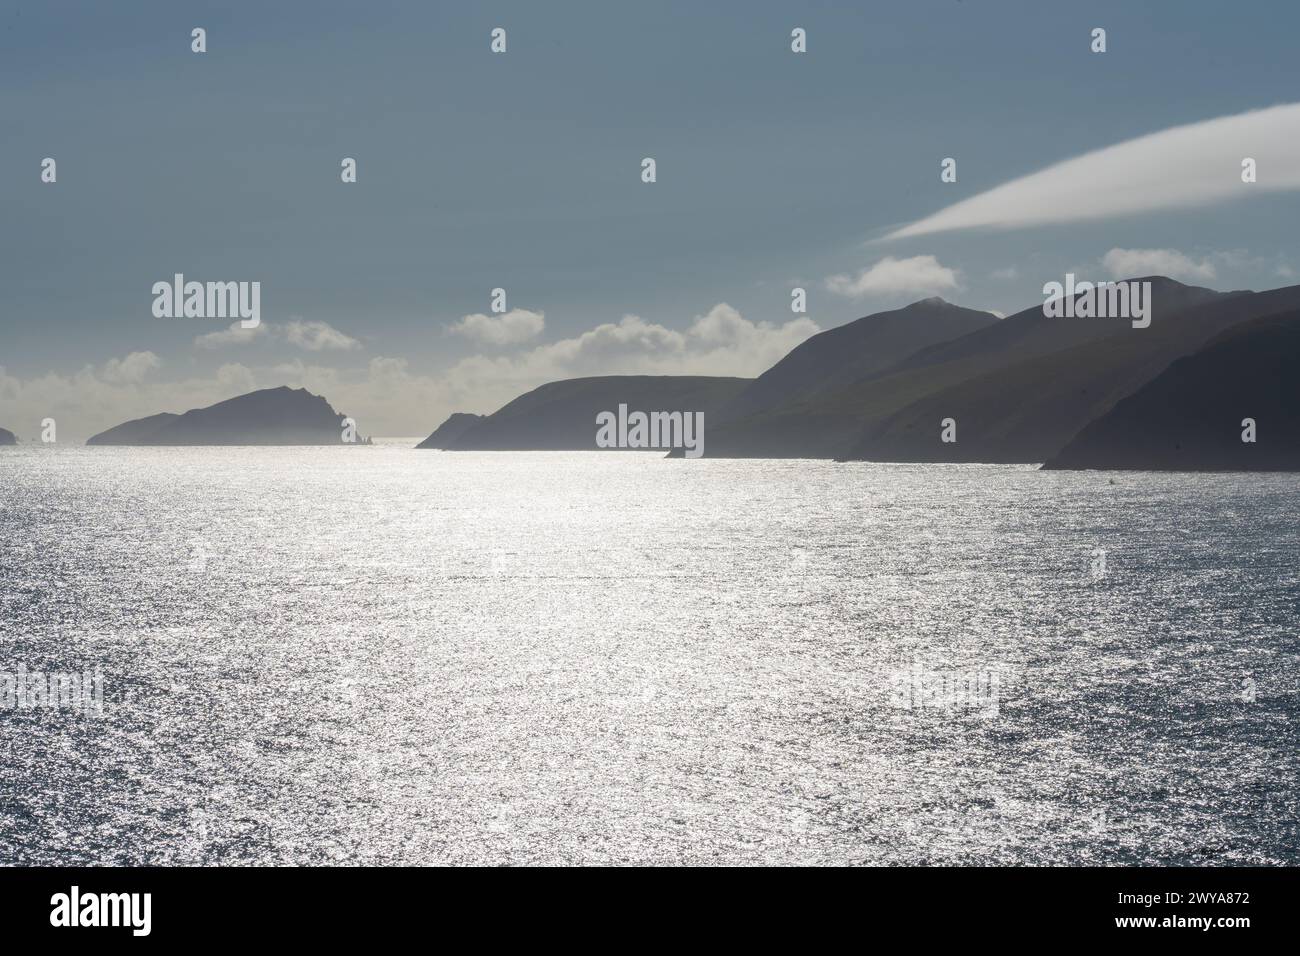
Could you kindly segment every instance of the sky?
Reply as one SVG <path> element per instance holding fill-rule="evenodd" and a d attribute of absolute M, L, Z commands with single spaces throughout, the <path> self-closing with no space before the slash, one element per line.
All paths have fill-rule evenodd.
<path fill-rule="evenodd" d="M 0 4 L 0 426 L 32 439 L 54 417 L 60 440 L 79 440 L 129 418 L 201 406 L 257 388 L 289 384 L 323 394 L 367 435 L 424 437 L 454 410 L 486 413 L 547 380 L 617 373 L 757 375 L 814 332 L 932 295 L 1006 315 L 1042 301 L 1042 286 L 1071 272 L 1091 280 L 1159 273 L 1218 289 L 1271 288 L 1300 282 L 1300 63 L 1294 55 L 1300 5 L 1287 2 L 830 2 L 487 2 L 67 3 L 47 0 Z M 151 287 L 179 272 L 189 280 L 261 282 L 261 327 L 251 332 L 217 318 L 156 318 Z M 807 289 L 807 314 L 791 312 L 791 288 Z M 342 158 L 357 160 L 357 182 L 341 182 Z M 1257 160 L 1256 182 L 1241 182 L 1243 157 Z M 206 29 L 207 53 L 191 51 L 193 28 Z M 791 51 L 793 29 L 806 30 L 806 53 Z M 506 290 L 506 313 L 491 311 L 494 288 Z M 956 182 L 941 180 L 943 159 L 956 159 Z M 506 30 L 506 52 L 489 49 L 496 27 Z M 1092 52 L 1094 28 L 1106 29 L 1106 52 Z M 44 158 L 56 160 L 56 182 L 41 181 Z M 641 181 L 645 157 L 655 159 L 656 182 Z"/>

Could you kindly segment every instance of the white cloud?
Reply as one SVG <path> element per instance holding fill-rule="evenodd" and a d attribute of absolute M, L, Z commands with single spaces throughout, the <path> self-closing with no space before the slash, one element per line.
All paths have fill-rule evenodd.
<path fill-rule="evenodd" d="M 198 336 L 194 341 L 195 347 L 202 349 L 215 349 L 230 346 L 247 344 L 268 333 L 270 326 L 264 323 L 252 328 L 244 328 L 240 322 L 234 322 L 227 329 Z"/>
<path fill-rule="evenodd" d="M 165 411 L 180 412 L 214 403 L 252 389 L 251 375 L 238 372 L 243 366 L 227 366 L 215 377 L 163 382 L 143 380 L 145 372 L 155 367 L 149 360 L 131 362 L 107 362 L 99 369 L 88 365 L 72 375 L 49 373 L 30 379 L 21 380 L 9 374 L 0 366 L 0 397 L 3 401 L 5 427 L 33 434 L 39 433 L 38 423 L 48 416 L 58 421 L 60 440 L 82 440 L 115 424 Z"/>
<path fill-rule="evenodd" d="M 549 381 L 580 376 L 624 374 L 662 374 L 713 375 L 751 377 L 761 373 L 820 328 L 806 316 L 785 323 L 751 322 L 727 303 L 720 303 L 696 319 L 684 333 L 630 314 L 615 323 L 605 323 L 579 335 L 537 347 L 518 355 L 494 357 L 474 356 L 463 359 L 444 374 L 453 388 L 480 393 L 479 407 L 454 410 L 491 411 L 523 392 Z"/>
<path fill-rule="evenodd" d="M 514 355 L 475 355 L 462 359 L 448 369 L 428 375 L 413 373 L 406 360 L 378 357 L 369 362 L 363 382 L 340 381 L 325 393 L 350 408 L 367 433 L 373 427 L 375 434 L 428 433 L 453 411 L 490 413 L 521 394 L 550 381 L 581 376 L 627 374 L 673 374 L 757 376 L 820 328 L 804 316 L 782 324 L 749 321 L 730 305 L 720 302 L 681 331 L 628 314 L 616 323 L 604 323 L 578 335 L 535 347 Z M 304 382 L 310 389 L 313 378 L 308 374 Z M 412 408 L 420 426 L 412 425 Z"/>
<path fill-rule="evenodd" d="M 133 352 L 122 359 L 110 359 L 104 365 L 100 373 L 106 382 L 122 385 L 140 383 L 149 372 L 160 367 L 162 363 L 159 357 L 151 351 Z"/>
<path fill-rule="evenodd" d="M 1102 257 L 1102 264 L 1113 278 L 1129 278 L 1148 275 L 1164 275 L 1172 278 L 1199 281 L 1213 280 L 1216 276 L 1215 265 L 1208 259 L 1197 262 L 1178 250 L 1170 249 L 1129 249 L 1113 248 Z"/>
<path fill-rule="evenodd" d="M 358 341 L 323 321 L 305 321 L 295 317 L 285 325 L 264 323 L 252 328 L 245 328 L 238 322 L 232 323 L 228 328 L 196 337 L 193 344 L 196 348 L 208 350 L 249 344 L 265 336 L 279 337 L 291 345 L 313 352 L 329 350 L 345 351 L 362 347 Z"/>
<path fill-rule="evenodd" d="M 235 363 L 230 363 L 221 366 L 216 372 L 216 381 L 233 396 L 245 393 L 257 389 L 256 378 L 252 370 L 241 364 Z"/>
<path fill-rule="evenodd" d="M 473 314 L 464 316 L 459 322 L 449 328 L 450 331 L 485 344 L 500 346 L 518 344 L 532 340 L 542 333 L 545 326 L 544 313 L 520 309 L 514 309 L 499 315 Z"/>
<path fill-rule="evenodd" d="M 834 293 L 851 298 L 859 298 L 872 295 L 935 293 L 957 289 L 960 283 L 959 271 L 941 265 L 934 255 L 919 255 L 904 259 L 886 257 L 860 272 L 855 276 L 837 275 L 826 278 L 826 287 Z"/>
<path fill-rule="evenodd" d="M 328 350 L 349 350 L 361 347 L 359 342 L 322 321 L 305 321 L 294 319 L 284 327 L 285 339 L 291 344 L 313 352 Z"/>
<path fill-rule="evenodd" d="M 1110 218 L 1155 210 L 1194 207 L 1273 190 L 1300 190 L 1300 102 L 1170 128 L 1078 156 L 983 192 L 891 233 L 886 240 L 977 227 L 1006 228 Z M 1241 162 L 1246 156 L 1257 160 L 1257 183 L 1242 183 Z"/>
<path fill-rule="evenodd" d="M 473 355 L 444 370 L 414 371 L 406 359 L 378 356 L 360 368 L 342 369 L 308 364 L 299 358 L 266 367 L 230 363 L 205 376 L 165 382 L 121 382 L 124 366 L 143 372 L 139 360 L 88 366 L 70 377 L 52 373 L 21 381 L 0 367 L 0 407 L 4 408 L 5 428 L 30 430 L 46 416 L 57 418 L 62 440 L 78 441 L 119 423 L 164 411 L 183 412 L 259 388 L 286 385 L 324 395 L 339 412 L 355 417 L 364 435 L 425 437 L 453 411 L 490 413 L 527 390 L 557 379 L 600 374 L 679 374 L 756 376 L 820 329 L 811 319 L 801 316 L 783 324 L 751 321 L 721 302 L 680 331 L 633 316 L 512 355 Z"/>

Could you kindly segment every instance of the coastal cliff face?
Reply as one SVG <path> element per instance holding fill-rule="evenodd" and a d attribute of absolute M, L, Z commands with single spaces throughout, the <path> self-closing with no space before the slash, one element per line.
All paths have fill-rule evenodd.
<path fill-rule="evenodd" d="M 617 411 L 620 405 L 644 412 L 675 411 L 704 414 L 706 423 L 724 405 L 736 397 L 754 380 L 750 379 L 700 376 L 605 376 L 558 381 L 544 385 L 515 399 L 495 413 L 467 426 L 456 438 L 440 445 L 432 444 L 438 431 L 418 447 L 441 447 L 451 450 L 588 450 L 597 448 L 597 414 Z"/>
<path fill-rule="evenodd" d="M 301 389 L 281 387 L 252 392 L 208 407 L 179 414 L 165 413 L 127 422 L 94 436 L 87 441 L 87 445 L 138 445 L 161 446 L 204 445 L 331 445 L 344 443 L 343 418 L 324 398 Z"/>
<path fill-rule="evenodd" d="M 1180 359 L 1086 427 L 1043 467 L 1050 469 L 1194 471 L 1300 471 L 1300 321 L 1300 309 L 1257 320 L 1227 331 L 1193 354 Z"/>
<path fill-rule="evenodd" d="M 5 445 L 12 445 L 17 443 L 16 436 L 11 432 L 3 428 L 0 428 L 0 446 Z"/>

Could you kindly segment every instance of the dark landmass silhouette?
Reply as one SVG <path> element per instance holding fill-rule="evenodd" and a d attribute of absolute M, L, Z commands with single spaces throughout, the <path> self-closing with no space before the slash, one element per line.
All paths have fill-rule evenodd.
<path fill-rule="evenodd" d="M 416 447 L 420 449 L 442 449 L 451 448 L 458 439 L 468 430 L 477 424 L 485 420 L 485 416 L 475 414 L 455 412 L 427 438 Z"/>
<path fill-rule="evenodd" d="M 1138 340 L 1189 307 L 1232 298 L 1234 294 L 1187 286 L 1161 276 L 1134 280 L 1152 282 L 1153 327 L 1135 330 L 1127 318 L 1046 318 L 1040 303 L 1011 316 L 945 342 L 928 346 L 849 385 L 720 425 L 710 437 L 706 453 L 708 457 L 849 458 L 882 461 L 1044 461 L 1041 449 L 1058 450 L 1079 428 L 1071 424 L 1041 435 L 1007 425 L 1011 438 L 1001 443 L 967 441 L 962 417 L 988 414 L 998 423 L 1025 411 L 1021 403 L 1039 400 L 1036 391 L 1007 402 L 1003 382 L 1018 375 L 1028 379 L 1047 357 L 1095 344 L 1119 342 L 1142 351 L 1146 347 Z M 941 418 L 954 417 L 958 423 L 958 443 L 939 442 Z M 945 392 L 969 382 L 983 382 L 979 387 L 943 398 Z M 1106 361 L 1109 345 L 1090 352 L 1094 361 Z M 1181 348 L 1189 352 L 1204 340 L 1197 339 Z M 998 434 L 991 422 L 982 433 Z M 946 409 L 935 418 L 933 407 Z"/>
<path fill-rule="evenodd" d="M 127 422 L 94 436 L 87 441 L 87 445 L 139 445 L 162 446 L 217 445 L 326 445 L 343 444 L 343 416 L 336 412 L 324 398 L 302 389 L 291 389 L 284 386 L 252 392 L 203 408 L 179 414 L 165 413 Z"/>
<path fill-rule="evenodd" d="M 16 436 L 11 432 L 3 428 L 0 428 L 0 445 L 13 445 L 17 443 Z"/>
<path fill-rule="evenodd" d="M 905 462 L 1040 463 L 1045 467 L 1181 470 L 1300 470 L 1300 415 L 1291 381 L 1300 359 L 1300 285 L 1258 292 L 1219 292 L 1156 276 L 1124 281 L 1151 283 L 1151 326 L 1136 329 L 1129 318 L 1048 317 L 1039 303 L 1005 319 L 931 298 L 849 323 L 809 338 L 757 379 L 701 376 L 600 376 L 551 382 L 518 397 L 491 415 L 452 414 L 419 448 L 510 451 L 595 449 L 600 412 L 704 412 L 704 454 L 709 457 L 821 458 Z M 164 413 L 124 423 L 89 439 L 90 445 L 330 445 L 343 443 L 342 417 L 319 395 L 284 387 L 262 390 L 179 415 Z M 1258 422 L 1259 441 L 1241 443 L 1242 418 Z M 957 442 L 941 441 L 943 419 L 956 421 Z M 14 443 L 14 435 L 0 429 L 0 443 Z"/>
<path fill-rule="evenodd" d="M 1154 315 L 1151 327 L 1136 330 L 1125 323 L 1101 338 L 1050 353 L 1022 359 L 927 394 L 884 419 L 870 423 L 850 457 L 872 461 L 1024 463 L 1043 462 L 1057 454 L 1082 428 L 1159 374 L 1173 362 L 1196 351 L 1225 330 L 1269 314 L 1300 307 L 1300 286 L 1259 293 L 1231 293 L 1198 299 L 1153 283 Z M 949 416 L 957 421 L 957 442 L 940 442 L 940 422 Z M 1039 314 L 1039 322 L 1107 323 L 1108 319 L 1045 319 Z"/>
<path fill-rule="evenodd" d="M 991 313 L 967 309 L 934 297 L 891 311 L 873 314 L 811 336 L 759 377 L 719 413 L 723 419 L 739 419 L 812 398 L 860 380 L 900 362 L 920 350 L 996 324 L 1000 319 Z"/>
<path fill-rule="evenodd" d="M 708 447 L 708 430 L 711 417 L 723 405 L 737 397 L 754 379 L 698 376 L 603 376 L 554 381 L 524 394 L 462 432 L 455 441 L 443 446 L 449 450 L 596 450 L 597 414 L 605 411 L 617 413 L 620 404 L 628 405 L 628 411 L 703 412 L 705 417 L 704 448 Z M 432 436 L 418 447 L 431 447 Z"/>
<path fill-rule="evenodd" d="M 1086 427 L 1043 467 L 1049 469 L 1196 471 L 1300 471 L 1300 326 L 1300 309 L 1266 317 L 1230 329 L 1190 356 L 1182 357 Z M 1255 442 L 1243 442 L 1244 418 L 1255 421 Z"/>
<path fill-rule="evenodd" d="M 168 424 L 178 419 L 180 415 L 173 413 L 160 413 L 146 418 L 129 421 L 98 434 L 87 440 L 87 445 L 106 444 L 132 445 L 141 444 L 158 444 L 147 439 L 156 434 Z"/>

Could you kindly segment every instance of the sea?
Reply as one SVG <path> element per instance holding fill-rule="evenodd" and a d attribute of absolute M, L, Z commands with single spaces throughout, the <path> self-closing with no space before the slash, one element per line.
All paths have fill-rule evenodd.
<path fill-rule="evenodd" d="M 1300 864 L 1300 476 L 1043 472 L 1031 466 L 916 465 L 787 460 L 669 460 L 651 452 L 463 453 L 415 450 L 413 440 L 381 440 L 371 448 L 134 448 L 21 445 L 0 453 L 0 864 L 691 864 Z"/>

